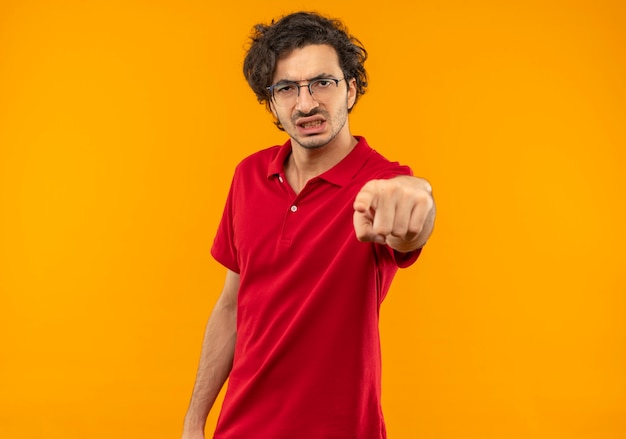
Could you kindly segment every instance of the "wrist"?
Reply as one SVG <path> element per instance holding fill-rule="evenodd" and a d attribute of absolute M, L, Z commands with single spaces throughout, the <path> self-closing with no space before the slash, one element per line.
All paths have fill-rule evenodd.
<path fill-rule="evenodd" d="M 185 418 L 183 424 L 183 431 L 187 433 L 193 433 L 204 432 L 205 425 L 206 423 L 206 419 L 202 419 L 201 417 L 195 416 L 192 414 L 188 413 Z"/>
<path fill-rule="evenodd" d="M 416 250 L 423 247 L 424 243 L 421 242 L 421 239 L 411 240 L 413 241 L 407 241 L 400 238 L 394 237 L 389 237 L 386 241 L 387 245 L 394 250 L 400 253 L 408 253 Z"/>

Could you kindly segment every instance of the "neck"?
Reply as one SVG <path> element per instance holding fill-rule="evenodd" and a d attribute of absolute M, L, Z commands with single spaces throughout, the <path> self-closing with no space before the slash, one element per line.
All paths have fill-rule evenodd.
<path fill-rule="evenodd" d="M 292 140 L 292 152 L 285 164 L 285 173 L 287 180 L 295 192 L 299 193 L 309 180 L 318 176 L 335 166 L 337 164 L 351 152 L 358 142 L 350 133 L 342 139 L 336 138 L 330 143 L 322 147 L 314 149 L 308 149 L 301 146 Z"/>

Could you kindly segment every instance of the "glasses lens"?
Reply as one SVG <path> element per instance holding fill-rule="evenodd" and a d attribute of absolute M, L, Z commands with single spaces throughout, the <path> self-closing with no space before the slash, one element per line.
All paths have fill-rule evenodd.
<path fill-rule="evenodd" d="M 286 106 L 293 105 L 297 99 L 300 88 L 308 88 L 313 98 L 319 101 L 326 99 L 334 93 L 338 87 L 338 82 L 341 80 L 331 79 L 322 79 L 312 80 L 308 86 L 301 86 L 296 83 L 280 83 L 272 87 L 274 100 L 277 105 L 282 106 Z"/>
<path fill-rule="evenodd" d="M 278 105 L 286 105 L 295 100 L 298 93 L 298 89 L 297 84 L 289 83 L 285 83 L 283 84 L 277 84 L 273 89 L 273 93 L 274 99 Z"/>
<path fill-rule="evenodd" d="M 330 79 L 317 79 L 319 80 L 312 81 L 310 87 L 313 94 L 319 98 L 322 96 L 326 96 L 333 92 L 337 87 L 337 81 Z"/>

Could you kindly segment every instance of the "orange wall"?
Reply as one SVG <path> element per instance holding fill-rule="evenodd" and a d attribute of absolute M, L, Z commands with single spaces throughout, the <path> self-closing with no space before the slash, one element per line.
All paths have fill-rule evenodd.
<path fill-rule="evenodd" d="M 370 6 L 319 0 L 318 10 L 343 18 L 369 50 L 370 90 L 352 113 L 353 130 L 387 156 L 410 165 L 434 184 L 440 212 L 436 232 L 418 265 L 400 274 L 383 308 L 384 395 L 388 429 L 392 439 L 524 438 L 613 439 L 626 437 L 625 209 L 626 175 L 626 11 L 622 1 L 442 2 L 385 2 Z M 0 4 L 0 438 L 177 438 L 193 382 L 204 324 L 221 286 L 225 271 L 210 258 L 209 249 L 235 164 L 251 151 L 284 141 L 262 106 L 258 105 L 239 71 L 250 26 L 312 3 L 277 0 L 264 5 L 248 0 L 217 2 L 159 0 L 155 1 L 3 0 Z"/>

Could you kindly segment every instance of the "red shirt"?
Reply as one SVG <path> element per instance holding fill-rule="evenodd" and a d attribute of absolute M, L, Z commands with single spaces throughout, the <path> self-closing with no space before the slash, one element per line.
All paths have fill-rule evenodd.
<path fill-rule="evenodd" d="M 234 362 L 214 438 L 225 439 L 380 439 L 386 437 L 381 405 L 381 357 L 378 326 L 380 305 L 398 268 L 410 265 L 418 258 L 419 251 L 402 255 L 385 246 L 357 241 L 353 226 L 353 202 L 358 192 L 367 181 L 411 174 L 410 168 L 389 161 L 368 146 L 363 137 L 350 154 L 330 170 L 313 179 L 296 195 L 286 180 L 283 165 L 291 150 L 291 142 L 258 152 L 243 160 L 236 169 L 223 216 L 212 249 L 215 259 L 229 269 L 240 274 L 240 288 L 238 294 L 237 335 Z"/>

